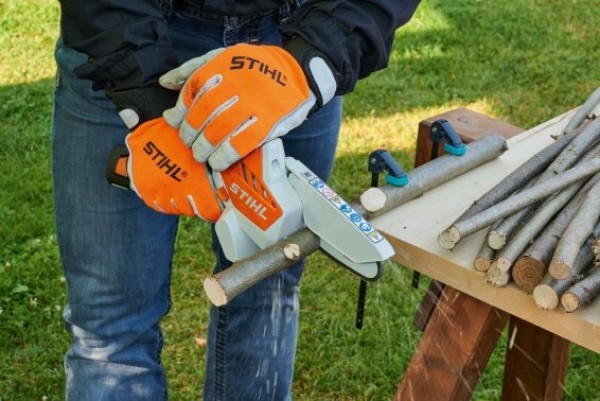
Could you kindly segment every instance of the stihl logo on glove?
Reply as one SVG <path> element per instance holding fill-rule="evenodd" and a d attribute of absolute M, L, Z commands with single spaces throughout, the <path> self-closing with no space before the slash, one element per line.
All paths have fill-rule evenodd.
<path fill-rule="evenodd" d="M 265 63 L 257 59 L 247 56 L 232 56 L 230 70 L 242 69 L 246 68 L 250 70 L 256 69 L 260 72 L 271 77 L 271 79 L 282 86 L 286 86 L 287 77 L 280 71 L 276 69 L 272 69 Z"/>
<path fill-rule="evenodd" d="M 163 213 L 179 215 L 196 216 L 215 223 L 221 214 L 221 206 L 216 196 L 209 170 L 205 164 L 197 162 L 190 151 L 179 139 L 177 130 L 166 124 L 163 118 L 157 118 L 143 124 L 126 137 L 126 144 L 129 154 L 127 161 L 127 174 L 130 180 L 130 186 L 144 202 L 148 207 Z"/>
<path fill-rule="evenodd" d="M 168 157 L 165 153 L 160 150 L 154 142 L 148 141 L 143 149 L 144 151 L 156 165 L 160 169 L 164 169 L 165 174 L 170 177 L 180 182 L 187 176 L 187 172 L 182 170 L 180 166 L 179 166 Z"/>

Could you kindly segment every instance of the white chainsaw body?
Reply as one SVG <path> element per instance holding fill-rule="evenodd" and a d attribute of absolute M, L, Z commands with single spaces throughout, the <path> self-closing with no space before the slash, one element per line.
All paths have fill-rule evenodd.
<path fill-rule="evenodd" d="M 305 226 L 320 238 L 320 247 L 328 254 L 361 278 L 367 280 L 376 280 L 381 273 L 381 262 L 390 258 L 395 253 L 387 240 L 333 190 L 302 163 L 292 157 L 285 157 L 281 140 L 276 139 L 267 143 L 259 150 L 262 168 L 260 173 L 268 192 L 264 197 L 275 201 L 281 214 L 269 227 L 258 227 L 262 222 L 260 202 L 252 203 L 265 191 L 260 189 L 252 194 L 244 193 L 236 180 L 215 174 L 214 178 L 217 187 L 224 187 L 228 195 L 223 214 L 215 225 L 216 232 L 226 257 L 234 262 L 251 256 L 258 251 L 276 243 Z M 245 205 L 253 205 L 249 210 Z"/>

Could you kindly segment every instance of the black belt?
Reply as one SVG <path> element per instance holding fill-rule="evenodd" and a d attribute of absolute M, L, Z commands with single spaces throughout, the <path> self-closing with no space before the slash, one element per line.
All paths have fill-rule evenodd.
<path fill-rule="evenodd" d="M 240 2 L 239 7 L 233 9 L 227 6 L 226 1 L 207 2 L 204 0 L 173 0 L 172 6 L 174 10 L 178 10 L 191 15 L 212 15 L 235 16 L 258 15 L 274 11 L 289 3 L 296 3 L 296 0 L 280 0 L 258 1 L 250 1 Z"/>

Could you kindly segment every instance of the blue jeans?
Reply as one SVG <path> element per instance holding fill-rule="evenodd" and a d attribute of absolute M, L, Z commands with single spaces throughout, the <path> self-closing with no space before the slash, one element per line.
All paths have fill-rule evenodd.
<path fill-rule="evenodd" d="M 78 79 L 71 73 L 74 67 L 86 61 L 86 56 L 66 47 L 59 40 L 56 47 L 57 77 L 53 115 L 53 179 L 58 239 L 68 290 L 68 305 L 63 316 L 73 343 L 65 356 L 67 399 L 73 401 L 109 401 L 167 400 L 166 380 L 160 357 L 162 342 L 160 320 L 169 310 L 171 265 L 178 222 L 178 217 L 157 213 L 146 207 L 134 193 L 115 188 L 105 182 L 104 171 L 109 152 L 115 145 L 123 144 L 127 131 L 103 91 L 92 91 L 90 82 Z M 303 267 L 301 263 L 253 287 L 222 308 L 212 308 L 210 316 L 204 400 L 290 400 L 297 331 L 299 282 Z M 281 43 L 277 28 L 280 21 L 279 13 L 241 18 L 221 18 L 213 16 L 185 15 L 175 12 L 169 20 L 173 42 L 180 54 L 181 62 L 215 48 L 241 42 Z M 332 168 L 341 114 L 341 99 L 336 99 L 284 138 L 285 153 L 302 161 L 325 180 Z M 213 236 L 217 272 L 229 266 Z"/>

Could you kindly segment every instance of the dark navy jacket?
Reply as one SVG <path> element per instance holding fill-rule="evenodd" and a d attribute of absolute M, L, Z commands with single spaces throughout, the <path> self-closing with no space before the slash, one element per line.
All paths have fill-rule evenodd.
<path fill-rule="evenodd" d="M 89 55 L 89 61 L 75 70 L 79 77 L 92 80 L 96 88 L 105 88 L 107 93 L 156 86 L 159 76 L 178 65 L 168 35 L 164 12 L 164 0 L 61 0 L 61 36 L 66 45 Z M 338 85 L 337 95 L 345 94 L 353 89 L 357 80 L 387 66 L 394 31 L 409 21 L 421 0 L 332 0 L 328 1 L 306 0 L 292 15 L 291 20 L 281 28 L 286 37 L 299 37 L 325 56 L 334 69 Z M 202 3 L 203 11 L 214 14 L 235 15 L 245 15 L 277 9 L 285 0 L 172 0 Z"/>

